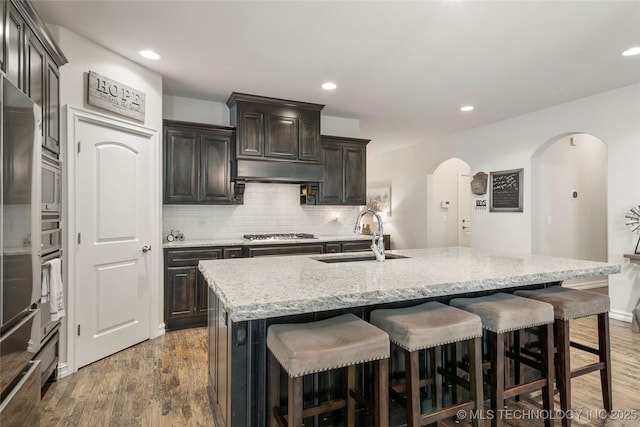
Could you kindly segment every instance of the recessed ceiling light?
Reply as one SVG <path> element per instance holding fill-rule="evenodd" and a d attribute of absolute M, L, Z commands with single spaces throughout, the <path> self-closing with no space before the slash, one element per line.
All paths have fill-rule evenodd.
<path fill-rule="evenodd" d="M 335 83 L 331 82 L 326 82 L 322 84 L 322 88 L 325 90 L 333 90 L 337 88 L 337 86 Z"/>
<path fill-rule="evenodd" d="M 160 59 L 160 55 L 155 52 L 151 50 L 141 50 L 143 51 L 139 51 L 139 54 L 145 58 L 152 60 L 156 60 Z"/>
<path fill-rule="evenodd" d="M 632 56 L 640 54 L 640 47 L 632 47 L 632 48 L 625 50 L 622 54 L 622 56 Z"/>
<path fill-rule="evenodd" d="M 470 105 L 466 106 L 464 106 L 460 108 L 460 111 L 464 112 L 468 112 L 473 110 L 474 108 L 474 106 Z"/>

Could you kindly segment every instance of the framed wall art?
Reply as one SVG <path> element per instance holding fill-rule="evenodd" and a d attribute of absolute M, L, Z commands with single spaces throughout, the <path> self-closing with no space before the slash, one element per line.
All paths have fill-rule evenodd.
<path fill-rule="evenodd" d="M 518 169 L 492 172 L 490 174 L 490 212 L 523 212 L 523 168 Z"/>
<path fill-rule="evenodd" d="M 371 209 L 377 212 L 384 213 L 388 216 L 391 216 L 391 187 L 381 187 L 379 188 L 368 188 L 367 193 L 366 204 L 367 208 Z"/>

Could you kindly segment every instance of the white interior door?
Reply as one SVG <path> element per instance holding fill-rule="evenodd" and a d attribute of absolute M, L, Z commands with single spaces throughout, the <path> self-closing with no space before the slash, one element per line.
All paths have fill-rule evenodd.
<path fill-rule="evenodd" d="M 471 179 L 470 175 L 458 173 L 458 180 L 458 246 L 467 247 L 471 247 L 471 190 L 470 183 Z"/>
<path fill-rule="evenodd" d="M 77 239 L 76 244 L 75 287 L 77 368 L 81 367 L 149 338 L 150 306 L 149 277 L 152 263 L 148 251 L 152 236 L 152 198 L 149 136 L 141 135 L 122 127 L 112 126 L 107 123 L 80 121 L 75 130 L 79 147 L 76 151 L 76 172 L 75 211 Z"/>

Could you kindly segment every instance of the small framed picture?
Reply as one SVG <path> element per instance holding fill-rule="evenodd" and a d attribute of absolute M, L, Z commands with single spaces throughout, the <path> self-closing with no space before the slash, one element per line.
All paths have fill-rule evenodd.
<path fill-rule="evenodd" d="M 381 187 L 379 188 L 368 188 L 367 193 L 366 204 L 367 208 L 371 209 L 377 212 L 384 213 L 388 216 L 391 216 L 391 187 Z"/>
<path fill-rule="evenodd" d="M 518 169 L 492 172 L 490 174 L 490 188 L 491 192 L 490 199 L 490 212 L 523 212 L 523 168 Z"/>

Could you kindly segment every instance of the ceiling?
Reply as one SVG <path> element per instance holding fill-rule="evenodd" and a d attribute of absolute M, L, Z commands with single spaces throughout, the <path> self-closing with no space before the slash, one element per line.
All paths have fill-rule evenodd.
<path fill-rule="evenodd" d="M 44 22 L 64 27 L 163 75 L 163 94 L 224 102 L 233 91 L 324 104 L 323 114 L 360 120 L 361 137 L 372 138 L 371 149 L 384 150 L 425 142 L 435 142 L 449 134 L 620 87 L 640 82 L 640 55 L 622 58 L 621 51 L 640 44 L 640 1 L 283 1 L 81 1 L 31 0 Z M 139 57 L 138 50 L 153 49 L 162 56 L 158 62 Z M 328 92 L 321 89 L 322 82 L 335 81 L 338 89 Z M 460 113 L 461 105 L 475 105 L 473 112 Z"/>

